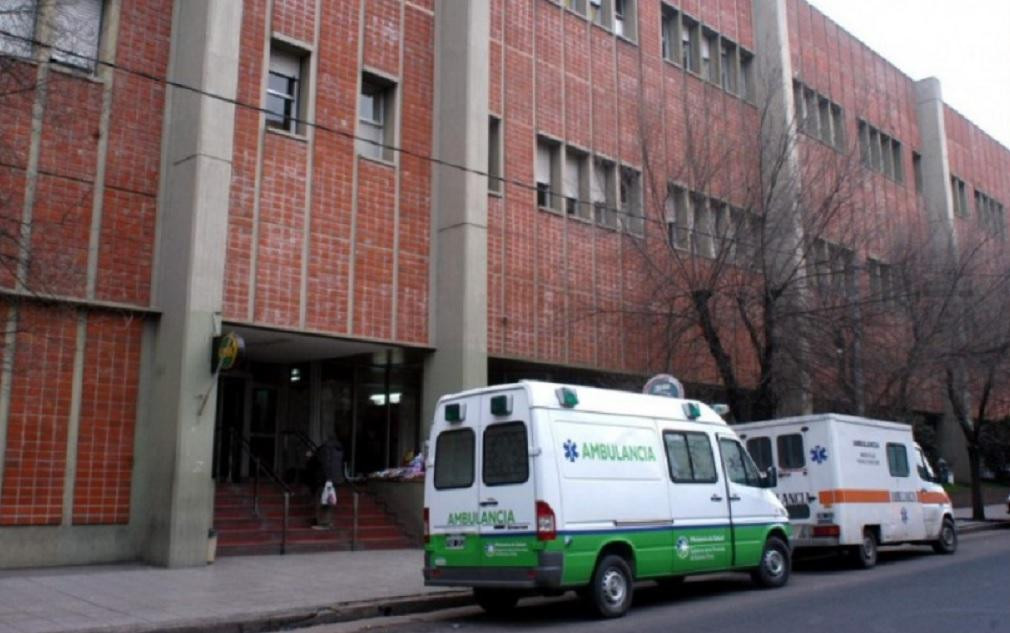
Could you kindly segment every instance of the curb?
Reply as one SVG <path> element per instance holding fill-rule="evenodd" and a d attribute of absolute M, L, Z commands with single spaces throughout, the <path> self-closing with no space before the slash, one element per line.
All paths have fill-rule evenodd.
<path fill-rule="evenodd" d="M 75 629 L 73 633 L 261 633 L 372 618 L 405 615 L 454 608 L 473 604 L 472 592 L 453 591 L 430 594 L 421 594 L 341 604 L 312 606 L 252 614 L 236 614 L 225 616 L 191 619 L 160 623 L 155 622 L 80 629 Z"/>
<path fill-rule="evenodd" d="M 955 520 L 959 534 L 966 534 L 978 532 L 1006 529 L 1010 529 L 1010 521 L 1004 520 L 973 521 L 969 519 Z"/>

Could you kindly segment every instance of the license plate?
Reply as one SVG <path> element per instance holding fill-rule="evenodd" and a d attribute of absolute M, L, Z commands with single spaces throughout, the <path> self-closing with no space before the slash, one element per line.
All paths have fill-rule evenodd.
<path fill-rule="evenodd" d="M 465 535 L 446 535 L 445 544 L 446 549 L 455 550 L 459 550 L 464 548 L 466 539 Z"/>

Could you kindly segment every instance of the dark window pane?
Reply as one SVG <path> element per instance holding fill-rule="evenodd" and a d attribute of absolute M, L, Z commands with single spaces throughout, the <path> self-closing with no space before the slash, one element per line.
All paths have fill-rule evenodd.
<path fill-rule="evenodd" d="M 759 470 L 765 472 L 773 465 L 771 445 L 770 439 L 765 437 L 753 438 L 747 441 L 747 449 L 754 460 Z"/>
<path fill-rule="evenodd" d="M 713 482 L 717 480 L 715 465 L 710 442 L 707 435 L 703 433 L 687 433 L 688 444 L 694 473 L 694 481 L 703 482 Z"/>
<path fill-rule="evenodd" d="M 907 456 L 907 452 L 905 446 L 900 444 L 889 444 L 887 446 L 887 451 L 889 470 L 891 475 L 897 477 L 907 477 L 909 474 L 909 466 Z"/>
<path fill-rule="evenodd" d="M 685 434 L 677 433 L 664 433 L 664 438 L 671 476 L 674 481 L 683 481 L 692 479 L 692 472 Z"/>
<path fill-rule="evenodd" d="M 474 480 L 474 455 L 475 437 L 473 431 L 469 429 L 461 429 L 441 433 L 436 441 L 434 484 L 437 489 L 464 488 L 470 487 Z"/>
<path fill-rule="evenodd" d="M 798 469 L 805 467 L 805 458 L 802 434 L 790 434 L 777 437 L 778 459 L 779 467 L 785 469 Z"/>
<path fill-rule="evenodd" d="M 522 483 L 527 481 L 529 476 L 529 456 L 526 427 L 521 421 L 512 423 L 498 424 L 488 427 L 484 433 L 483 460 L 483 482 L 490 486 Z"/>

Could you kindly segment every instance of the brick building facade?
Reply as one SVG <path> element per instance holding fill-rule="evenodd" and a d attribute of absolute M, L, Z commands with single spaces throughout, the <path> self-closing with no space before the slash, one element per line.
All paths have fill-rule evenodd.
<path fill-rule="evenodd" d="M 818 188 L 802 166 L 866 152 L 851 192 L 861 220 L 883 237 L 859 243 L 858 270 L 883 270 L 887 236 L 913 224 L 964 235 L 981 230 L 1005 234 L 1005 206 L 1010 203 L 1010 152 L 943 102 L 937 81 L 911 79 L 802 0 L 338 0 L 78 1 L 101 14 L 91 48 L 61 34 L 44 1 L 23 0 L 34 16 L 29 29 L 5 17 L 0 98 L 0 210 L 4 336 L 0 342 L 0 566 L 15 566 L 137 559 L 182 566 L 203 560 L 216 480 L 247 476 L 249 452 L 283 471 L 301 449 L 296 438 L 343 440 L 353 472 L 381 470 L 422 447 L 426 416 L 440 393 L 525 377 L 637 387 L 648 374 L 672 370 L 704 394 L 719 395 L 719 375 L 696 332 L 667 348 L 667 330 L 646 310 L 653 290 L 643 255 L 681 239 L 716 253 L 703 229 L 752 206 L 739 184 L 762 178 L 757 160 L 730 160 L 699 184 L 695 144 L 705 137 L 743 148 L 766 117 L 801 129 L 792 157 L 804 188 Z M 247 357 L 238 371 L 212 375 L 208 361 L 213 337 L 229 330 L 244 336 Z M 730 346 L 746 386 L 753 386 L 756 364 L 741 328 Z M 692 195 L 689 223 L 665 206 L 670 190 Z M 925 397 L 918 408 L 940 414 L 943 404 Z M 828 228 L 824 241 L 843 243 L 842 227 Z M 970 206 L 959 212 L 958 181 Z"/>

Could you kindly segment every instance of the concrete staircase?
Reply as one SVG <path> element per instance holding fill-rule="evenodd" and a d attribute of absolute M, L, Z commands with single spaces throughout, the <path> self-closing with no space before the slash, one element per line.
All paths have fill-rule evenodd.
<path fill-rule="evenodd" d="M 325 530 L 313 529 L 316 509 L 314 495 L 305 487 L 295 487 L 290 501 L 287 538 L 287 553 L 360 549 L 397 549 L 417 546 L 404 532 L 402 528 L 372 495 L 360 491 L 358 495 L 358 515 L 356 536 L 354 530 L 352 489 L 347 485 L 337 488 L 338 504 L 333 514 L 334 528 Z M 252 484 L 218 484 L 215 495 L 214 525 L 218 535 L 218 556 L 238 555 L 275 554 L 280 553 L 283 518 L 283 494 L 279 486 L 261 483 L 259 495 L 259 516 L 254 511 Z"/>

